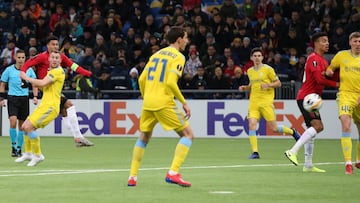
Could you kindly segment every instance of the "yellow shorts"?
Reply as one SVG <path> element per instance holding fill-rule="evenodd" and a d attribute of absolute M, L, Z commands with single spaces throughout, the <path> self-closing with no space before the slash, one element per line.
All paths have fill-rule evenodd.
<path fill-rule="evenodd" d="M 144 132 L 148 132 L 152 131 L 156 124 L 159 122 L 164 129 L 168 131 L 170 130 L 174 130 L 178 132 L 182 130 L 188 126 L 189 124 L 188 120 L 185 117 L 182 111 L 180 111 L 176 106 L 174 107 L 167 107 L 156 111 L 144 110 L 143 108 L 140 120 L 140 131 Z"/>
<path fill-rule="evenodd" d="M 35 128 L 43 128 L 47 125 L 57 117 L 59 113 L 59 111 L 55 109 L 50 105 L 42 105 L 35 109 L 28 118 Z"/>
<path fill-rule="evenodd" d="M 352 93 L 346 92 L 339 92 L 337 95 L 337 100 L 338 106 L 339 116 L 344 115 L 349 115 L 353 118 L 354 122 L 360 122 L 360 109 L 358 105 L 358 99 L 360 96 L 359 94 Z"/>
<path fill-rule="evenodd" d="M 275 119 L 275 114 L 274 105 L 272 104 L 267 104 L 267 105 L 256 103 L 250 103 L 249 106 L 248 114 L 248 118 L 254 118 L 258 120 L 259 121 L 262 116 L 266 121 L 274 121 Z"/>

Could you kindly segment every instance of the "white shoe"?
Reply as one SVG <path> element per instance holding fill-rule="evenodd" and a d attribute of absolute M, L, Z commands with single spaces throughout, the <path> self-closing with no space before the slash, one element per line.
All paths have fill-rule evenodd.
<path fill-rule="evenodd" d="M 33 153 L 27 152 L 25 153 L 23 153 L 22 156 L 16 159 L 15 160 L 16 163 L 21 163 L 25 161 L 29 161 L 31 160 L 33 155 L 31 154 Z"/>
<path fill-rule="evenodd" d="M 41 154 L 39 155 L 33 155 L 31 161 L 26 165 L 29 166 L 35 166 L 40 162 L 44 160 L 46 158 Z"/>

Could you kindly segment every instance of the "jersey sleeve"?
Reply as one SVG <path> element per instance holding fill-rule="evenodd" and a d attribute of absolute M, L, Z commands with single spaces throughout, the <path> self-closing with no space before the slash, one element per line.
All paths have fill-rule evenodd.
<path fill-rule="evenodd" d="M 177 58 L 171 66 L 168 74 L 167 83 L 168 87 L 169 87 L 176 98 L 183 104 L 187 103 L 179 88 L 177 83 L 179 78 L 180 77 L 181 77 L 184 67 L 185 62 L 185 58 L 183 56 Z"/>
<path fill-rule="evenodd" d="M 339 52 L 339 53 L 335 55 L 331 61 L 330 66 L 329 64 L 328 69 L 330 69 L 334 71 L 340 68 L 340 64 L 341 56 L 340 56 L 342 52 Z"/>
<path fill-rule="evenodd" d="M 42 63 L 43 60 L 48 60 L 48 58 L 47 57 L 43 57 L 46 55 L 41 54 L 34 56 L 34 57 L 27 60 L 22 66 L 20 70 L 26 73 L 28 69 L 34 66 L 36 66 Z"/>
<path fill-rule="evenodd" d="M 269 67 L 268 66 L 269 77 L 272 82 L 279 80 L 279 79 L 275 72 L 273 68 Z"/>
<path fill-rule="evenodd" d="M 36 79 L 37 78 L 35 73 L 33 69 L 31 68 L 27 70 L 26 75 L 32 78 Z"/>
<path fill-rule="evenodd" d="M 326 79 L 324 75 L 323 74 L 324 66 L 323 68 L 319 67 L 321 66 L 321 62 L 315 59 L 318 59 L 315 57 L 309 58 L 311 59 L 307 61 L 306 67 L 311 69 L 310 70 L 311 74 L 315 77 L 315 81 L 316 80 L 318 84 L 331 87 L 336 87 L 336 81 L 334 81 Z"/>
<path fill-rule="evenodd" d="M 71 70 L 76 72 L 87 77 L 89 77 L 93 74 L 91 72 L 83 68 L 77 64 L 75 63 L 64 54 L 61 54 L 62 61 L 61 64 L 62 67 L 66 67 L 67 69 L 71 69 Z"/>
<path fill-rule="evenodd" d="M 1 79 L 0 80 L 3 82 L 7 83 L 9 80 L 9 67 L 5 69 L 1 76 Z"/>

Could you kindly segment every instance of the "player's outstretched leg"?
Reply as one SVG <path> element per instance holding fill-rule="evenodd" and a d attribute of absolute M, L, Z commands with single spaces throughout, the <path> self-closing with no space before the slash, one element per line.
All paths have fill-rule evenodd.
<path fill-rule="evenodd" d="M 76 112 L 75 106 L 72 105 L 66 108 L 67 116 L 63 118 L 65 124 L 72 134 L 74 138 L 76 147 L 85 147 L 94 146 L 94 144 L 87 139 L 81 134 L 79 126 L 78 119 Z"/>

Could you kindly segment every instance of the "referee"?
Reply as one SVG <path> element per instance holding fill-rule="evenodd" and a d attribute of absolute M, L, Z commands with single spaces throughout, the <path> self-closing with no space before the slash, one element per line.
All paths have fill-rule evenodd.
<path fill-rule="evenodd" d="M 21 152 L 22 146 L 24 142 L 24 131 L 22 131 L 21 127 L 23 123 L 29 115 L 29 88 L 26 83 L 24 84 L 20 78 L 20 69 L 24 62 L 26 58 L 24 50 L 18 50 L 15 54 L 15 63 L 7 67 L 4 71 L 1 76 L 0 83 L 0 107 L 6 106 L 4 101 L 5 97 L 5 88 L 7 84 L 8 86 L 7 103 L 8 115 L 10 123 L 10 128 L 9 133 L 12 147 L 11 154 L 12 157 L 19 157 L 22 155 Z M 37 98 L 38 93 L 38 89 L 33 86 L 33 103 L 36 105 L 38 101 Z M 33 69 L 30 68 L 26 73 L 29 77 L 36 78 L 36 75 Z M 30 143 L 25 140 L 25 144 Z M 16 126 L 19 126 L 17 131 Z"/>

